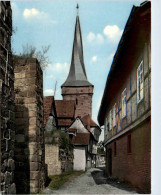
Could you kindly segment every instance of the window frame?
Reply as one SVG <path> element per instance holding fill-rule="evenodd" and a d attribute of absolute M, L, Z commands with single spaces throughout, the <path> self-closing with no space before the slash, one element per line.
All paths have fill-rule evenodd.
<path fill-rule="evenodd" d="M 113 107 L 113 123 L 112 124 L 114 128 L 116 125 L 116 102 Z"/>
<path fill-rule="evenodd" d="M 109 112 L 109 131 L 113 130 L 112 129 L 112 124 L 113 126 L 112 121 L 113 121 L 112 118 L 112 108 Z"/>
<path fill-rule="evenodd" d="M 144 67 L 143 60 L 142 60 L 137 68 L 137 74 L 136 72 L 137 76 L 137 103 L 140 103 L 144 98 Z"/>
<path fill-rule="evenodd" d="M 121 106 L 122 104 L 121 109 L 121 117 L 122 119 L 126 117 L 127 115 L 127 101 L 126 96 L 127 98 L 127 91 L 126 93 L 127 89 L 125 88 L 122 93 L 121 96 Z"/>

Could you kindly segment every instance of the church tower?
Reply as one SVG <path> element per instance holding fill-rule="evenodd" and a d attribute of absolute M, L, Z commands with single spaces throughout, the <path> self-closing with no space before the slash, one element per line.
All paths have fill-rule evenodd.
<path fill-rule="evenodd" d="M 75 100 L 76 104 L 76 106 L 75 117 L 80 116 L 81 118 L 84 116 L 89 114 L 92 118 L 92 102 L 93 90 L 94 86 L 88 81 L 85 68 L 83 56 L 83 49 L 81 31 L 79 17 L 77 14 L 76 20 L 74 38 L 72 55 L 71 64 L 68 76 L 66 80 L 62 85 L 61 88 L 62 88 L 62 92 L 63 100 Z M 77 4 L 77 9 L 79 8 Z"/>

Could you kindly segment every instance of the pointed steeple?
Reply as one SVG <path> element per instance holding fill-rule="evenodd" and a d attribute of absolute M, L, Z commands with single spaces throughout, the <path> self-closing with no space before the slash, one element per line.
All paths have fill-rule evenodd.
<path fill-rule="evenodd" d="M 73 46 L 72 56 L 70 70 L 68 76 L 66 80 L 62 86 L 62 87 L 75 86 L 93 86 L 87 79 L 87 77 L 84 62 L 83 53 L 83 49 L 82 40 L 80 24 L 79 20 L 79 16 L 77 14 L 76 21 L 75 30 Z M 77 6 L 77 10 L 79 7 L 80 6 Z"/>

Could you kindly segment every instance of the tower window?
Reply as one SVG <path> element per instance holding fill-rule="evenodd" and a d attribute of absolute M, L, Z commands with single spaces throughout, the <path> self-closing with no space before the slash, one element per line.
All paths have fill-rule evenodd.
<path fill-rule="evenodd" d="M 78 103 L 78 99 L 76 97 L 76 106 Z"/>

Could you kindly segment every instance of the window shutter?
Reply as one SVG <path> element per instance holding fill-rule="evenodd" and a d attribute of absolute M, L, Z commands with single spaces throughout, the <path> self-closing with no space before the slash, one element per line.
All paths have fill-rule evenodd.
<path fill-rule="evenodd" d="M 137 103 L 140 99 L 140 86 L 139 88 L 140 82 L 140 73 L 139 68 L 138 66 L 137 73 Z"/>
<path fill-rule="evenodd" d="M 138 68 L 137 69 L 137 102 L 139 103 L 141 99 L 142 101 L 143 97 L 144 93 L 143 95 L 144 82 L 143 67 L 143 62 L 142 60 Z"/>

